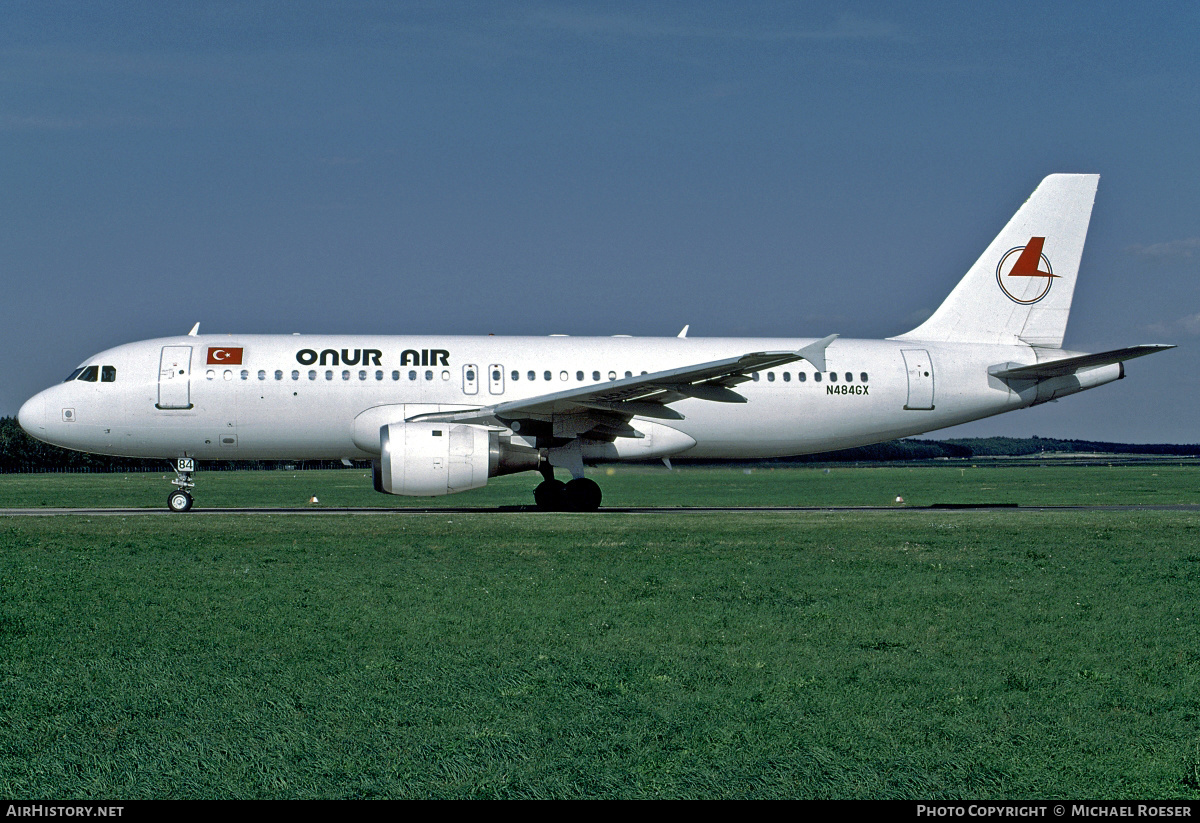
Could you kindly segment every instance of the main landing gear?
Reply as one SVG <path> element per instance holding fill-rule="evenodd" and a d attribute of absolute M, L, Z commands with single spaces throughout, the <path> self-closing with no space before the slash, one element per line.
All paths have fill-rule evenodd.
<path fill-rule="evenodd" d="M 554 479 L 552 472 L 535 488 L 534 496 L 537 507 L 544 511 L 562 511 L 583 512 L 594 511 L 599 508 L 602 497 L 601 489 L 595 481 L 585 477 L 574 478 L 567 483 Z"/>
<path fill-rule="evenodd" d="M 195 485 L 190 476 L 195 470 L 195 461 L 191 458 L 181 458 L 176 461 L 175 466 L 177 477 L 170 482 L 178 488 L 169 494 L 167 501 L 168 509 L 173 512 L 187 512 L 193 507 L 193 498 L 189 491 Z"/>

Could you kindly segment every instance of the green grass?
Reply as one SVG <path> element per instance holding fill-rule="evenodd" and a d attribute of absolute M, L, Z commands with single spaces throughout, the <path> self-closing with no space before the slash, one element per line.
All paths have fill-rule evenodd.
<path fill-rule="evenodd" d="M 588 471 L 604 488 L 604 506 L 891 506 L 899 495 L 907 505 L 996 503 L 1026 505 L 1100 505 L 1200 503 L 1200 468 L 1194 465 L 1106 466 L 996 466 L 983 463 L 922 466 L 731 468 L 622 466 Z M 197 472 L 195 495 L 197 508 L 264 507 L 375 507 L 394 508 L 531 506 L 532 491 L 540 478 L 533 472 L 496 478 L 481 490 L 435 498 L 404 498 L 375 493 L 369 471 L 350 470 Z M 54 474 L 0 475 L 0 507 L 164 507 L 173 473 L 134 474 Z M 320 503 L 314 506 L 308 502 L 315 495 Z"/>
<path fill-rule="evenodd" d="M 897 512 L 570 514 L 447 512 L 427 514 L 4 517 L 0 525 L 0 795 L 21 798 L 589 797 L 1154 798 L 1200 798 L 1200 514 L 1191 512 L 989 511 Z M 780 483 L 795 492 L 839 488 L 850 502 L 886 491 L 906 470 L 802 471 Z M 214 498 L 224 483 L 268 506 L 288 479 L 277 473 L 200 476 Z M 717 495 L 723 483 L 756 482 L 772 472 L 697 472 L 675 503 Z M 964 489 L 946 472 L 906 494 L 957 503 Z M 120 496 L 121 475 L 76 493 L 74 478 L 59 475 L 59 487 L 84 500 Z M 1046 488 L 1102 489 L 1077 468 Z M 1022 490 L 1049 478 L 1033 467 L 1005 482 Z M 346 489 L 346 505 L 389 503 L 369 490 Z M 1186 498 L 1191 481 L 1167 474 L 1170 499 Z M 630 477 L 683 482 L 689 475 L 637 470 Z M 1156 468 L 1135 476 L 1149 502 Z M 312 479 L 358 481 L 353 472 L 331 472 Z M 4 506 L 19 482 L 0 476 Z M 500 491 L 528 496 L 528 477 Z M 613 494 L 635 494 L 617 472 Z"/>

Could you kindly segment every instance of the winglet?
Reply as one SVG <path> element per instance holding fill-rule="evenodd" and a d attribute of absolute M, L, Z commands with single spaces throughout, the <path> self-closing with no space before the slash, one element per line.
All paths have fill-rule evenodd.
<path fill-rule="evenodd" d="M 690 324 L 684 326 L 680 333 L 676 336 L 679 338 L 686 338 L 687 334 Z"/>
<path fill-rule="evenodd" d="M 197 336 L 200 324 L 201 323 L 197 322 L 188 333 L 188 336 L 193 336 L 193 337 Z"/>
<path fill-rule="evenodd" d="M 798 350 L 797 354 L 811 363 L 818 371 L 822 372 L 826 371 L 825 349 L 840 335 L 832 334 Z"/>

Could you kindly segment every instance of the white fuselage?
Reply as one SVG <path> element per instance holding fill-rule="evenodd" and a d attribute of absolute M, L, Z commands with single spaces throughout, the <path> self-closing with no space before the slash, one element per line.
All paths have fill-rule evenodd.
<path fill-rule="evenodd" d="M 475 408 L 763 350 L 792 351 L 812 342 L 808 339 L 430 336 L 207 335 L 160 339 L 121 345 L 90 358 L 82 366 L 111 367 L 110 380 L 70 380 L 39 393 L 20 410 L 20 424 L 41 440 L 81 451 L 136 457 L 222 459 L 365 459 L 378 457 L 378 425 L 422 412 Z M 688 436 L 660 450 L 630 455 L 699 458 L 769 458 L 846 448 L 922 433 L 1022 407 L 1121 377 L 1120 365 L 1099 368 L 1085 386 L 1074 377 L 1059 387 L 1012 384 L 989 376 L 988 369 L 999 364 L 1037 362 L 1030 346 L 839 339 L 827 348 L 824 373 L 803 360 L 761 372 L 735 388 L 746 400 L 745 404 L 686 399 L 671 405 L 684 419 L 656 421 Z M 240 349 L 241 363 L 207 362 L 219 348 Z"/>

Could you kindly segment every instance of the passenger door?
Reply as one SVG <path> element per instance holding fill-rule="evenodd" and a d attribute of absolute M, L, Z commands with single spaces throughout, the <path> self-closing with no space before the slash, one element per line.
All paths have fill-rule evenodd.
<path fill-rule="evenodd" d="M 160 409 L 192 409 L 190 398 L 190 366 L 192 346 L 164 346 L 161 351 L 158 387 L 158 402 L 155 406 Z"/>
<path fill-rule="evenodd" d="M 905 361 L 908 381 L 908 402 L 903 407 L 907 410 L 932 410 L 934 406 L 934 380 L 932 362 L 928 352 L 924 350 L 902 350 L 902 354 Z"/>

